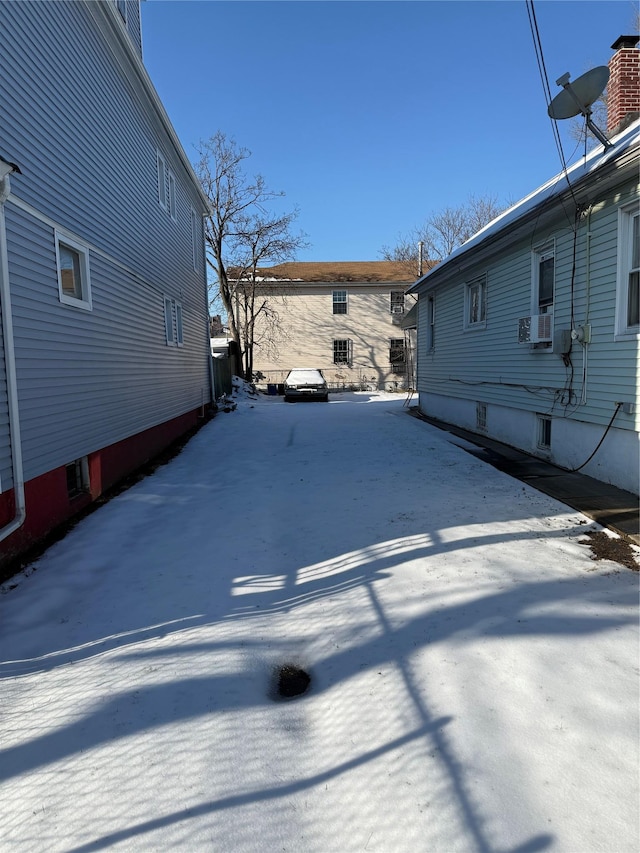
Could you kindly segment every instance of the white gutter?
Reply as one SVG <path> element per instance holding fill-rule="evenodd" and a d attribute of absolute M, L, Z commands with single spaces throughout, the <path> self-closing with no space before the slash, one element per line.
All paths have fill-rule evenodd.
<path fill-rule="evenodd" d="M 26 517 L 25 490 L 19 418 L 19 410 L 10 289 L 5 216 L 5 204 L 10 192 L 9 174 L 14 168 L 9 164 L 0 160 L 0 302 L 2 309 L 2 324 L 10 435 L 12 452 L 15 506 L 15 515 L 13 520 L 0 529 L 0 542 L 5 539 L 22 526 Z"/>

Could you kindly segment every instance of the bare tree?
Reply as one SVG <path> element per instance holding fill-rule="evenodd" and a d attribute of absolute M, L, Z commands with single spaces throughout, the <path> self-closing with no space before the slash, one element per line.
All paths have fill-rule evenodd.
<path fill-rule="evenodd" d="M 273 264 L 293 259 L 296 251 L 307 245 L 303 235 L 293 236 L 290 229 L 298 211 L 278 216 L 270 214 L 267 205 L 285 195 L 269 189 L 261 174 L 250 178 L 244 170 L 243 163 L 252 153 L 219 131 L 208 140 L 200 143 L 195 170 L 210 204 L 210 211 L 205 220 L 205 234 L 208 265 L 215 279 L 210 289 L 210 307 L 220 303 L 226 313 L 230 334 L 240 351 L 245 378 L 251 380 L 256 315 L 269 312 L 268 298 L 257 300 L 257 270 L 259 264 Z"/>
<path fill-rule="evenodd" d="M 251 380 L 253 373 L 253 358 L 255 345 L 273 345 L 279 318 L 276 299 L 269 291 L 269 285 L 260 274 L 260 266 L 267 264 L 272 265 L 282 263 L 292 259 L 300 249 L 307 247 L 308 243 L 302 233 L 293 234 L 291 229 L 298 214 L 297 210 L 283 215 L 270 215 L 257 212 L 239 217 L 237 233 L 231 242 L 231 265 L 226 272 L 234 294 L 236 320 L 238 327 L 243 370 L 245 378 Z"/>
<path fill-rule="evenodd" d="M 456 207 L 447 207 L 429 216 L 422 226 L 415 227 L 406 235 L 401 235 L 394 246 L 383 246 L 379 253 L 384 260 L 406 263 L 412 274 L 418 276 L 419 269 L 420 243 L 422 247 L 422 255 L 426 260 L 423 272 L 435 262 L 442 260 L 502 212 L 504 208 L 494 196 L 484 196 L 478 197 L 471 195 L 466 204 Z"/>

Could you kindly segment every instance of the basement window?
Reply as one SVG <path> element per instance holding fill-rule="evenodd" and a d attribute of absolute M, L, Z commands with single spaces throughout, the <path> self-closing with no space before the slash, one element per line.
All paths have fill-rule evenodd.
<path fill-rule="evenodd" d="M 478 430 L 486 431 L 487 427 L 487 407 L 485 403 L 477 402 L 476 405 L 476 426 Z"/>
<path fill-rule="evenodd" d="M 87 457 L 83 457 L 70 463 L 65 466 L 66 473 L 67 493 L 69 498 L 72 499 L 88 492 L 89 488 L 89 476 L 88 461 Z"/>
<path fill-rule="evenodd" d="M 547 450 L 551 448 L 551 425 L 552 423 L 551 418 L 542 415 L 538 415 L 537 422 L 537 445 L 539 448 Z"/>

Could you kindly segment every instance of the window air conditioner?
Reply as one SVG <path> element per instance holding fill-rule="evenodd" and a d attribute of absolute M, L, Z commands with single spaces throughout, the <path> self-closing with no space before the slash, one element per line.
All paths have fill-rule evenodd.
<path fill-rule="evenodd" d="M 394 314 L 403 314 L 404 312 L 404 306 L 400 305 L 395 305 L 391 306 L 391 313 Z"/>
<path fill-rule="evenodd" d="M 553 328 L 553 313 L 547 313 L 545 314 L 533 315 L 529 317 L 520 318 L 518 326 L 518 342 L 531 344 L 552 342 Z"/>

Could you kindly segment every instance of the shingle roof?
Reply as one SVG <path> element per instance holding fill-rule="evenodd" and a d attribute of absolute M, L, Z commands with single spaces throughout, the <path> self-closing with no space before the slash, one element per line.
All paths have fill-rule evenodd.
<path fill-rule="evenodd" d="M 416 280 L 417 276 L 411 272 L 409 265 L 403 262 L 379 261 L 363 261 L 345 262 L 289 262 L 266 268 L 259 268 L 258 275 L 264 279 L 274 279 L 310 282 L 400 282 L 412 283 Z"/>

